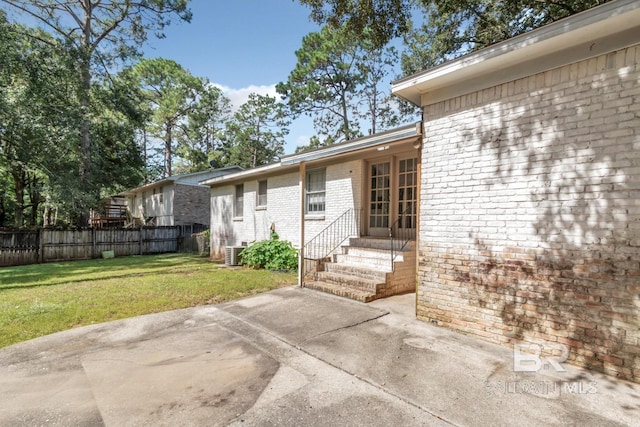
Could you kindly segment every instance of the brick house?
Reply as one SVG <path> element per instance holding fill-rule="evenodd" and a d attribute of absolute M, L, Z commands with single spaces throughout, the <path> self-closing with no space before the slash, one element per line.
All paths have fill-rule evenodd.
<path fill-rule="evenodd" d="M 560 343 L 569 347 L 569 361 L 640 383 L 640 3 L 636 1 L 613 1 L 558 22 L 393 83 L 393 93 L 423 108 L 417 303 L 418 318 L 506 345 L 519 341 Z"/>
<path fill-rule="evenodd" d="M 284 157 L 279 163 L 208 180 L 211 191 L 212 255 L 221 258 L 228 247 L 268 238 L 271 228 L 301 250 L 300 285 L 364 301 L 416 290 L 416 315 L 420 319 L 508 346 L 520 342 L 563 344 L 571 362 L 640 383 L 640 2 L 629 0 L 616 0 L 392 83 L 392 93 L 423 108 L 423 122 L 313 151 Z"/>
<path fill-rule="evenodd" d="M 208 188 L 198 184 L 203 180 L 239 171 L 242 167 L 235 166 L 223 168 L 213 169 L 188 174 L 176 175 L 120 193 L 119 197 L 124 198 L 124 203 L 129 214 L 134 221 L 140 224 L 144 223 L 159 226 L 190 225 L 195 224 L 209 225 L 210 198 Z"/>
<path fill-rule="evenodd" d="M 303 255 L 299 282 L 304 286 L 364 301 L 415 290 L 415 227 L 417 220 L 418 147 L 420 140 L 420 125 L 413 124 L 304 153 L 285 156 L 278 163 L 214 178 L 203 182 L 211 187 L 211 253 L 213 258 L 222 259 L 228 247 L 245 245 L 254 241 L 268 239 L 273 229 L 282 240 L 289 240 Z"/>

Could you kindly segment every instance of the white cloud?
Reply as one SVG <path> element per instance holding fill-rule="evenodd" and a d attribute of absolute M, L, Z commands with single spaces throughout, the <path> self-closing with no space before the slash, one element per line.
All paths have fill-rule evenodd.
<path fill-rule="evenodd" d="M 247 87 L 238 89 L 231 88 L 227 86 L 216 83 L 212 83 L 213 86 L 218 88 L 223 91 L 224 95 L 231 99 L 232 109 L 234 112 L 243 104 L 247 101 L 250 94 L 255 93 L 261 95 L 268 95 L 279 99 L 279 96 L 276 91 L 275 84 L 269 85 L 251 85 Z"/>

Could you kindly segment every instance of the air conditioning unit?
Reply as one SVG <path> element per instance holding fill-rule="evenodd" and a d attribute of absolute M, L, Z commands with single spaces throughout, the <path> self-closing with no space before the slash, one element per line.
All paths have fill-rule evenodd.
<path fill-rule="evenodd" d="M 247 246 L 227 246 L 225 254 L 225 265 L 234 266 L 239 265 L 240 258 L 239 256 L 240 252 Z"/>

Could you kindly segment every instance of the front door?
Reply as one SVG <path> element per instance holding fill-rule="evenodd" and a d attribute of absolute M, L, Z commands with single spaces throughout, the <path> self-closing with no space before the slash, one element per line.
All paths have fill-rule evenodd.
<path fill-rule="evenodd" d="M 368 170 L 369 174 L 368 234 L 372 236 L 389 236 L 389 230 L 392 226 L 395 232 L 400 229 L 406 237 L 408 231 L 414 236 L 417 218 L 417 157 L 390 157 L 369 162 Z"/>

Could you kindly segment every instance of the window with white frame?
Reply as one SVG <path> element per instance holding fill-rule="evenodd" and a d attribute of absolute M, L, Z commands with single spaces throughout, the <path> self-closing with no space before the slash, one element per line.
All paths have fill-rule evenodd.
<path fill-rule="evenodd" d="M 325 195 L 326 169 L 317 169 L 315 170 L 311 170 L 306 173 L 306 198 L 305 202 L 306 210 L 306 214 L 314 215 L 325 214 Z"/>
<path fill-rule="evenodd" d="M 262 181 L 258 181 L 258 185 L 257 198 L 256 204 L 258 208 L 265 208 L 267 205 L 267 180 L 260 180 Z"/>
<path fill-rule="evenodd" d="M 234 217 L 239 218 L 243 217 L 244 207 L 244 184 L 237 184 L 235 187 L 234 210 Z"/>

